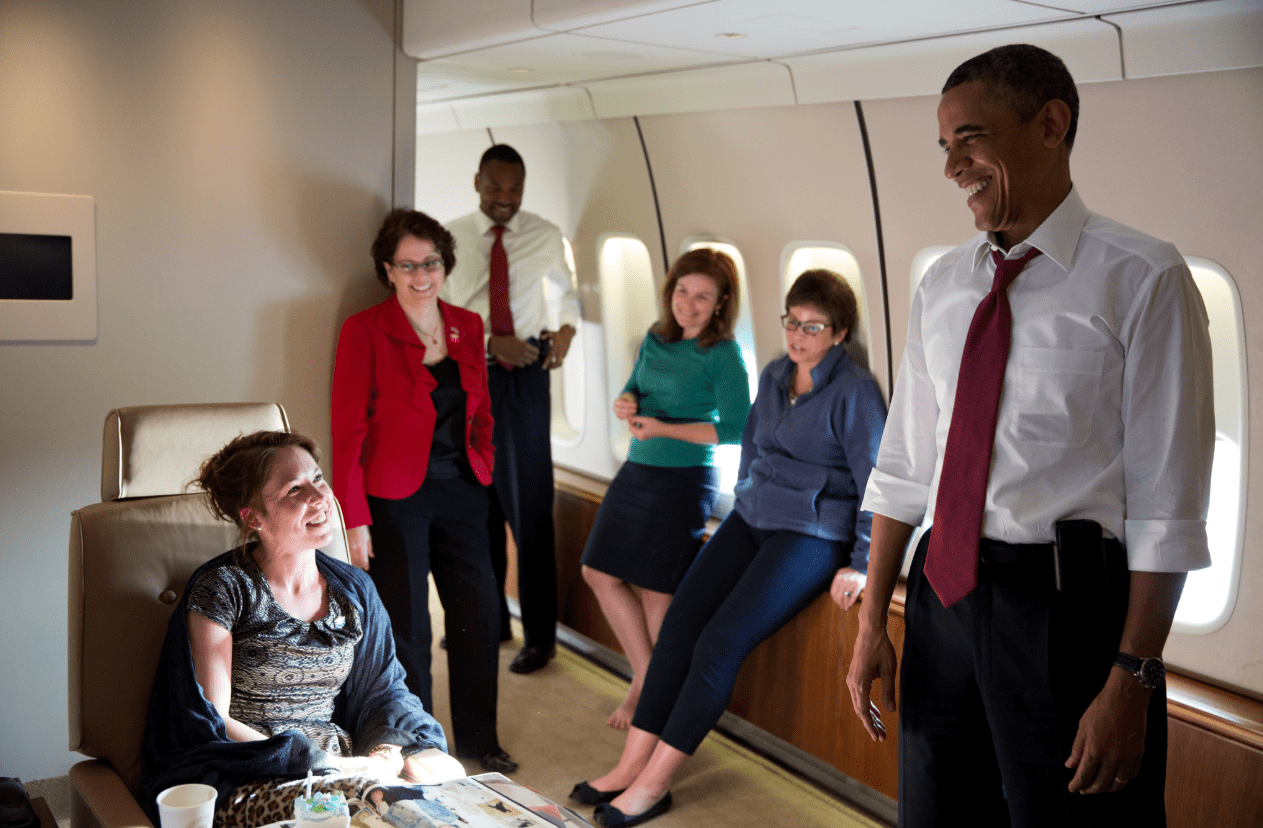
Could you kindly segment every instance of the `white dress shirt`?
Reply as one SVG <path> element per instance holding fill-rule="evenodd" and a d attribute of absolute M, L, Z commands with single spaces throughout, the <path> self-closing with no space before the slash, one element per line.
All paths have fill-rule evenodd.
<path fill-rule="evenodd" d="M 566 324 L 578 327 L 580 309 L 574 274 L 566 259 L 560 228 L 535 214 L 519 210 L 505 226 L 503 242 L 509 265 L 509 298 L 516 336 L 523 340 L 539 336 L 542 330 L 555 330 Z M 489 337 L 491 330 L 488 295 L 490 251 L 495 240 L 494 222 L 480 210 L 450 222 L 446 227 L 456 239 L 456 266 L 447 276 L 439 297 L 481 315 Z"/>
<path fill-rule="evenodd" d="M 1014 259 L 1033 246 L 1041 251 L 1016 278 L 1008 292 L 1013 318 L 1012 341 L 1000 403 L 982 531 L 984 537 L 1012 543 L 1051 542 L 1057 520 L 1083 518 L 1099 521 L 1107 535 L 1124 541 L 1132 570 L 1180 572 L 1210 565 L 1205 526 L 1214 438 L 1211 356 L 1206 310 L 1188 268 L 1175 247 L 1088 211 L 1075 189 L 1027 240 L 1005 254 Z M 993 281 L 992 240 L 982 234 L 942 256 L 928 271 L 913 297 L 907 341 L 876 466 L 870 477 L 862 508 L 916 526 L 935 503 L 966 333 L 974 311 Z"/>

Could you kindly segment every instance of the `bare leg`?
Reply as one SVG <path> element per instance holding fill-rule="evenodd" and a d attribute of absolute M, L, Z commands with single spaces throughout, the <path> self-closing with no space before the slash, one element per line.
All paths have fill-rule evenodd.
<path fill-rule="evenodd" d="M 600 791 L 622 790 L 634 782 L 649 762 L 660 740 L 657 736 L 634 727 L 630 727 L 620 759 L 615 768 L 605 775 L 590 781 L 590 785 Z"/>
<path fill-rule="evenodd" d="M 646 625 L 651 643 L 656 644 L 665 614 L 672 600 L 672 594 L 664 593 L 646 589 L 641 589 L 641 599 L 646 621 Z"/>
<path fill-rule="evenodd" d="M 626 815 L 630 816 L 642 813 L 663 798 L 669 790 L 673 776 L 689 755 L 659 740 L 643 770 L 637 776 L 635 780 L 623 793 L 609 803 Z"/>
<path fill-rule="evenodd" d="M 624 700 L 606 721 L 609 726 L 621 729 L 628 728 L 643 685 L 644 676 L 652 653 L 652 644 L 642 599 L 627 582 L 584 565 L 582 569 L 583 577 L 593 591 L 603 612 L 632 668 L 632 680 Z M 660 627 L 660 616 L 655 624 Z"/>

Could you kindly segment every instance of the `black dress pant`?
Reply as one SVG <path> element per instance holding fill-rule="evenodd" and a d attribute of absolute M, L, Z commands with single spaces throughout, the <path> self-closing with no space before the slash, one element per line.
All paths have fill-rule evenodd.
<path fill-rule="evenodd" d="M 539 361 L 529 366 L 510 370 L 496 364 L 489 365 L 489 385 L 494 423 L 495 467 L 487 521 L 492 561 L 500 596 L 503 632 L 508 632 L 509 614 L 503 598 L 507 562 L 505 522 L 511 529 L 517 550 L 518 596 L 526 645 L 550 650 L 555 644 L 557 613 L 557 585 L 553 512 L 554 488 L 551 452 L 549 371 Z"/>
<path fill-rule="evenodd" d="M 499 638 L 499 606 L 486 536 L 487 489 L 463 478 L 433 479 L 428 476 L 419 490 L 408 498 L 393 500 L 368 497 L 373 524 L 370 528 L 374 553 L 369 572 L 391 618 L 397 655 L 406 671 L 406 684 L 428 711 L 432 711 L 431 674 L 431 627 L 428 603 L 428 576 L 432 573 L 445 616 L 453 751 L 458 756 L 476 759 L 497 749 L 496 716 Z"/>
<path fill-rule="evenodd" d="M 1065 593 L 1055 590 L 1051 544 L 1030 555 L 1029 549 L 983 540 L 977 589 L 949 609 L 944 607 L 922 572 L 929 536 L 926 532 L 916 551 L 908 581 L 905 640 L 900 668 L 899 769 L 899 826 L 910 828 L 963 824 L 985 826 L 1074 826 L 1165 825 L 1164 794 L 1167 740 L 1165 689 L 1152 692 L 1142 770 L 1120 793 L 1074 794 L 1066 789 L 1075 771 L 1063 766 L 1072 749 L 1080 717 L 1105 683 L 1116 653 L 1127 608 L 1129 577 L 1124 553 L 1116 541 L 1104 541 L 1107 574 L 1099 583 L 1068 585 Z"/>

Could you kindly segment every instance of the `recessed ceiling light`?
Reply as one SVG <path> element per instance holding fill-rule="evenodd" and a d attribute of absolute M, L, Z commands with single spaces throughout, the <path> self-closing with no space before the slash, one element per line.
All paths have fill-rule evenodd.
<path fill-rule="evenodd" d="M 724 38 L 729 39 L 742 39 L 748 36 L 742 33 L 727 32 L 725 33 L 721 32 L 716 35 L 716 37 Z"/>
<path fill-rule="evenodd" d="M 509 72 L 521 74 L 530 73 L 532 70 L 528 68 L 520 67 L 513 67 L 508 70 Z"/>

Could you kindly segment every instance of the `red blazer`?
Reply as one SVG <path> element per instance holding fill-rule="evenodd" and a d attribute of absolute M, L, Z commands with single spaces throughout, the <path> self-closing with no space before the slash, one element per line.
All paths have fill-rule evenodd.
<path fill-rule="evenodd" d="M 393 294 L 386 301 L 345 320 L 337 346 L 332 389 L 332 487 L 342 506 L 348 528 L 372 523 L 365 494 L 387 499 L 402 499 L 418 491 L 426 475 L 436 416 L 430 392 L 438 385 L 423 361 L 426 351 Z M 439 300 L 449 356 L 458 363 L 461 385 L 466 394 L 466 443 L 468 460 L 476 477 L 484 486 L 491 483 L 494 458 L 491 413 L 482 320 L 477 314 Z"/>

